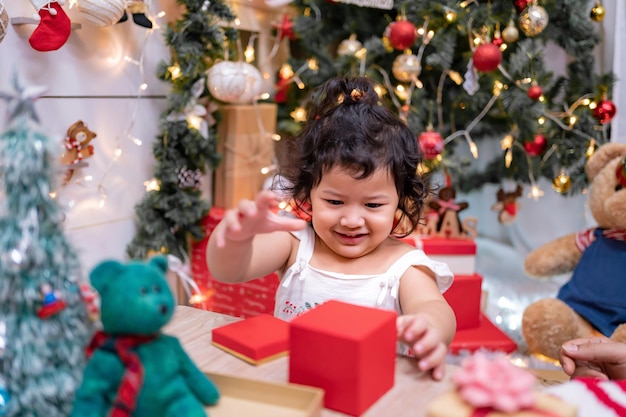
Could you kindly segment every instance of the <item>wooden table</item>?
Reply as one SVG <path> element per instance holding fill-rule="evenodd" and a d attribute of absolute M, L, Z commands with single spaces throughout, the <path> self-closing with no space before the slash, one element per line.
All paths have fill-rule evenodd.
<path fill-rule="evenodd" d="M 288 357 L 283 357 L 259 366 L 251 365 L 211 345 L 211 329 L 240 319 L 229 316 L 185 306 L 177 306 L 173 320 L 165 327 L 164 332 L 178 337 L 187 352 L 202 371 L 226 374 L 252 379 L 286 383 L 288 379 Z M 398 356 L 396 362 L 395 386 L 383 396 L 364 413 L 362 417 L 386 416 L 401 417 L 426 417 L 425 408 L 432 398 L 453 388 L 449 377 L 454 366 L 449 364 L 444 381 L 437 382 L 417 370 L 414 359 Z M 347 415 L 323 408 L 322 417 L 343 416 Z"/>

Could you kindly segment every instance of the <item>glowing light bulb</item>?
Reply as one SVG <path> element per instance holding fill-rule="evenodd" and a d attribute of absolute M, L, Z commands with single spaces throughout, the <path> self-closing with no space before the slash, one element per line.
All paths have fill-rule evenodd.
<path fill-rule="evenodd" d="M 153 178 L 153 179 L 146 181 L 142 184 L 145 186 L 146 190 L 146 192 L 154 191 L 158 191 L 161 189 L 157 180 Z"/>
<path fill-rule="evenodd" d="M 290 113 L 290 116 L 297 122 L 305 122 L 306 120 L 306 113 L 305 109 L 301 107 L 297 107 L 295 110 Z"/>

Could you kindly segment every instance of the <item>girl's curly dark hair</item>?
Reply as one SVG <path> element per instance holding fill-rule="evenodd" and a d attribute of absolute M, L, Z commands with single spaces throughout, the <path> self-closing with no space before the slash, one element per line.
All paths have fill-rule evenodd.
<path fill-rule="evenodd" d="M 309 200 L 311 190 L 320 183 L 323 174 L 337 165 L 350 171 L 355 179 L 367 178 L 379 169 L 386 169 L 392 174 L 399 197 L 398 209 L 401 215 L 392 233 L 401 237 L 409 235 L 417 227 L 426 198 L 431 192 L 426 181 L 417 170 L 422 157 L 416 137 L 404 121 L 380 102 L 374 83 L 366 77 L 340 77 L 329 80 L 315 89 L 307 106 L 307 124 L 292 140 L 289 153 L 279 173 L 289 183 L 282 186 L 300 208 Z"/>

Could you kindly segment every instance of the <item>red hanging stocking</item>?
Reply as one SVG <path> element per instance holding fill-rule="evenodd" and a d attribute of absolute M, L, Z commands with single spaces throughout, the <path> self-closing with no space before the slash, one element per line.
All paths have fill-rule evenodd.
<path fill-rule="evenodd" d="M 33 49 L 40 51 L 49 51 L 56 50 L 63 46 L 69 37 L 71 30 L 71 24 L 70 20 L 58 1 L 42 0 L 30 0 L 37 10 L 40 21 L 37 27 L 29 38 L 29 42 Z"/>

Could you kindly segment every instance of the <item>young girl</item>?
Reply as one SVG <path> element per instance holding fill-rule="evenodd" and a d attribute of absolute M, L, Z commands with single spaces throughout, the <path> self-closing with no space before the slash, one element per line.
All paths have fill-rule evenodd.
<path fill-rule="evenodd" d="M 382 105 L 371 81 L 365 77 L 332 79 L 318 88 L 309 107 L 307 124 L 295 139 L 295 148 L 280 173 L 287 183 L 281 191 L 292 198 L 299 210 L 306 212 L 311 222 L 277 214 L 277 195 L 269 191 L 261 192 L 254 201 L 242 200 L 236 209 L 229 210 L 210 236 L 207 252 L 207 262 L 215 279 L 231 283 L 243 282 L 278 270 L 282 277 L 276 296 L 275 316 L 288 320 L 330 299 L 398 311 L 398 339 L 417 358 L 419 370 L 430 371 L 436 381 L 443 377 L 447 347 L 454 336 L 456 325 L 454 313 L 441 294 L 452 284 L 453 276 L 446 264 L 431 260 L 423 252 L 398 239 L 411 233 L 418 223 L 424 201 L 430 190 L 417 172 L 421 157 L 415 134 L 391 111 Z"/>

